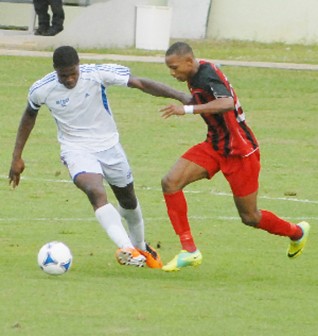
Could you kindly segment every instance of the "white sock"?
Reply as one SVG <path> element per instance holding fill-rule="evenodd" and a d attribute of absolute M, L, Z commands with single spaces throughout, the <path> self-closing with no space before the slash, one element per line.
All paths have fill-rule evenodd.
<path fill-rule="evenodd" d="M 126 221 L 128 226 L 130 238 L 134 246 L 142 250 L 146 250 L 144 232 L 144 223 L 141 208 L 139 203 L 138 201 L 136 209 L 125 209 L 119 205 L 118 204 L 119 213 Z"/>
<path fill-rule="evenodd" d="M 99 208 L 95 211 L 95 215 L 97 219 L 101 225 L 105 230 L 112 241 L 120 248 L 124 248 L 128 247 L 133 248 L 133 245 L 121 221 L 121 218 L 118 212 L 112 204 L 109 203 Z"/>

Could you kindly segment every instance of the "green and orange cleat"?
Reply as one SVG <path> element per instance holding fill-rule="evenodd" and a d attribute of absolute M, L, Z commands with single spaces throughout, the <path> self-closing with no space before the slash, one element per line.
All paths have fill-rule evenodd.
<path fill-rule="evenodd" d="M 190 266 L 199 266 L 202 262 L 203 257 L 201 253 L 198 249 L 194 252 L 189 252 L 185 250 L 181 250 L 181 252 L 174 257 L 171 261 L 164 266 L 163 265 L 162 270 L 167 272 L 178 271 L 182 268 Z"/>
<path fill-rule="evenodd" d="M 310 227 L 309 223 L 303 221 L 297 224 L 303 231 L 303 236 L 298 240 L 295 241 L 291 240 L 290 243 L 287 253 L 287 256 L 291 259 L 293 259 L 302 254 L 304 248 L 308 239 L 310 228 Z"/>

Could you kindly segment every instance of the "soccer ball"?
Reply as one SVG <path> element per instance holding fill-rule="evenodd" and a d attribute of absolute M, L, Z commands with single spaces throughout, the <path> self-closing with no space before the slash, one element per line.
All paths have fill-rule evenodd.
<path fill-rule="evenodd" d="M 37 260 L 40 267 L 44 272 L 53 275 L 60 275 L 68 271 L 72 264 L 73 257 L 69 248 L 64 243 L 56 241 L 52 241 L 42 246 L 38 253 Z"/>

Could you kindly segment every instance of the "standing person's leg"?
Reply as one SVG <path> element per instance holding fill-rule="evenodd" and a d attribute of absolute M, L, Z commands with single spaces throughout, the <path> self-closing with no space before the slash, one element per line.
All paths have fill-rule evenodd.
<path fill-rule="evenodd" d="M 104 177 L 112 189 L 119 204 L 119 214 L 126 220 L 129 231 L 129 237 L 135 249 L 145 257 L 147 266 L 153 268 L 162 268 L 162 263 L 159 254 L 149 245 L 145 241 L 145 231 L 142 211 L 135 193 L 133 181 L 133 177 L 127 157 L 120 143 L 108 150 L 97 154 L 98 160 L 102 166 Z M 120 261 L 121 256 L 119 250 L 116 257 Z"/>
<path fill-rule="evenodd" d="M 297 224 L 291 223 L 280 218 L 272 212 L 265 210 L 259 210 L 257 206 L 258 183 L 258 179 L 260 168 L 260 162 L 259 153 L 257 152 L 246 158 L 235 158 L 226 164 L 231 167 L 232 173 L 226 176 L 231 186 L 234 196 L 234 201 L 242 221 L 246 225 L 261 229 L 269 233 L 282 236 L 289 237 L 291 241 L 288 251 L 288 256 L 291 258 L 295 257 L 301 254 L 308 236 L 310 227 L 308 223 L 304 222 Z"/>
<path fill-rule="evenodd" d="M 133 182 L 122 188 L 116 186 L 110 185 L 118 201 L 118 206 L 119 214 L 125 219 L 128 226 L 129 236 L 131 240 L 133 245 L 142 255 L 146 257 L 146 263 L 148 267 L 153 268 L 162 268 L 162 263 L 161 259 L 159 255 L 154 248 L 145 242 L 145 227 L 141 207 L 135 193 Z"/>
<path fill-rule="evenodd" d="M 126 220 L 130 234 L 130 237 L 134 246 L 140 249 L 145 249 L 144 224 L 141 208 L 135 194 L 133 181 L 124 187 L 119 187 L 112 185 L 110 185 L 118 202 L 118 210 L 121 216 Z"/>
<path fill-rule="evenodd" d="M 186 266 L 196 266 L 202 264 L 202 255 L 197 248 L 192 235 L 190 225 L 188 219 L 188 211 L 186 199 L 183 192 L 183 188 L 187 185 L 191 183 L 204 178 L 209 178 L 206 169 L 182 157 L 181 157 L 162 180 L 162 188 L 168 215 L 175 232 L 179 237 L 182 248 L 181 252 L 174 257 L 168 264 L 163 267 L 163 271 L 177 271 Z"/>
<path fill-rule="evenodd" d="M 234 200 L 240 216 L 243 223 L 249 226 L 261 229 L 269 233 L 277 235 L 284 236 L 288 237 L 294 240 L 301 238 L 302 234 L 302 230 L 296 225 L 288 222 L 278 217 L 274 214 L 268 211 L 264 210 L 259 210 L 257 207 L 257 192 L 256 192 L 244 197 L 240 197 L 234 196 Z"/>
<path fill-rule="evenodd" d="M 46 33 L 46 36 L 53 36 L 57 34 L 63 30 L 64 28 L 65 13 L 64 12 L 62 0 L 48 0 L 52 11 L 52 22 L 51 26 Z"/>
<path fill-rule="evenodd" d="M 119 262 L 123 265 L 131 265 L 140 267 L 144 267 L 145 258 L 136 251 L 121 221 L 121 218 L 118 212 L 112 204 L 108 203 L 106 193 L 103 184 L 103 179 L 102 175 L 89 173 L 82 173 L 77 176 L 74 182 L 76 186 L 84 192 L 88 197 L 95 211 L 96 218 L 107 233 L 113 242 L 117 245 L 118 249 L 116 255 Z M 121 259 L 118 258 L 119 251 L 121 254 Z"/>
<path fill-rule="evenodd" d="M 266 231 L 271 234 L 288 237 L 290 238 L 290 245 L 287 252 L 288 257 L 293 258 L 301 254 L 307 240 L 310 228 L 309 224 L 306 222 L 300 222 L 298 225 L 284 220 L 268 210 L 258 210 L 256 204 L 257 192 L 256 192 L 245 197 L 233 197 L 240 216 L 244 224 Z"/>
<path fill-rule="evenodd" d="M 43 35 L 46 33 L 50 26 L 50 16 L 48 12 L 48 10 L 49 4 L 47 0 L 33 0 L 34 8 L 35 12 L 38 17 L 38 28 L 35 32 L 35 35 Z"/>
<path fill-rule="evenodd" d="M 140 254 L 134 247 L 121 221 L 121 218 L 118 212 L 112 204 L 108 202 L 107 196 L 103 182 L 103 172 L 99 163 L 95 155 L 83 152 L 71 152 L 62 156 L 62 160 L 67 167 L 75 185 L 86 194 L 95 212 L 95 216 L 110 238 L 119 249 L 124 249 L 130 252 L 126 256 L 126 261 L 121 264 L 131 265 L 139 267 L 143 267 L 145 262 L 145 257 Z"/>

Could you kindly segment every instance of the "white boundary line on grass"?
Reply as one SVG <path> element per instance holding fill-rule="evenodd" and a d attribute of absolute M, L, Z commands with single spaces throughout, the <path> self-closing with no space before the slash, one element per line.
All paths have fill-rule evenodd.
<path fill-rule="evenodd" d="M 24 218 L 24 220 L 43 222 L 47 221 L 66 222 L 81 222 L 96 221 L 96 218 L 94 217 L 72 218 L 74 217 L 66 218 L 47 218 Z M 318 201 L 303 199 L 292 198 L 284 197 L 277 197 L 261 196 L 258 198 L 276 201 L 287 201 L 311 204 L 318 204 Z M 240 220 L 239 216 L 190 216 L 189 219 L 192 220 L 223 220 L 234 221 Z M 20 179 L 24 180 L 51 183 L 74 183 L 70 180 L 59 179 L 29 178 L 24 176 Z M 318 217 L 283 217 L 287 220 L 318 220 Z M 0 222 L 17 222 L 21 221 L 21 218 L 9 217 L 11 218 L 0 218 Z M 215 196 L 232 197 L 232 193 L 218 192 L 211 191 L 210 193 Z M 158 217 L 154 218 L 150 217 L 145 217 L 145 220 L 150 221 L 165 221 L 168 219 L 165 217 Z M 161 188 L 145 187 L 140 187 L 136 186 L 136 189 L 153 191 L 157 191 L 161 192 Z M 201 191 L 197 191 L 185 190 L 185 193 L 194 194 L 202 194 L 206 192 Z M 0 179 L 7 179 L 8 176 L 0 175 Z"/>
<path fill-rule="evenodd" d="M 45 222 L 49 221 L 62 222 L 95 222 L 97 218 L 93 217 L 82 217 L 76 218 L 72 217 L 68 218 L 64 217 L 57 217 L 51 218 L 39 217 L 37 218 L 23 218 L 23 221 L 28 221 Z M 240 221 L 239 216 L 189 216 L 189 220 L 217 220 L 236 221 Z M 318 217 L 305 217 L 284 217 L 284 219 L 289 220 L 298 221 L 309 220 L 313 220 L 317 221 Z M 156 221 L 167 221 L 169 217 L 145 217 L 145 220 L 149 222 Z M 0 218 L 0 222 L 21 222 L 21 218 L 17 217 L 12 217 L 8 218 Z"/>
<path fill-rule="evenodd" d="M 318 201 L 315 200 L 301 199 L 286 197 L 277 197 L 263 196 L 259 196 L 260 199 L 266 199 L 266 200 L 295 202 L 313 204 L 318 204 Z M 57 179 L 31 178 L 25 177 L 21 177 L 21 180 L 26 180 L 43 182 L 52 183 L 73 183 L 71 180 Z M 230 193 L 222 192 L 217 192 L 211 191 L 210 193 L 215 196 L 233 197 L 234 196 Z M 141 187 L 135 186 L 136 189 L 154 191 L 158 191 L 162 192 L 160 188 L 146 187 Z M 206 193 L 202 191 L 197 191 L 185 190 L 185 193 L 200 194 Z M 0 175 L 0 179 L 8 179 L 8 177 L 3 175 Z"/>
<path fill-rule="evenodd" d="M 95 222 L 97 218 L 93 217 L 81 217 L 77 218 L 73 217 L 55 217 L 51 218 L 41 217 L 36 218 L 24 218 L 25 221 L 34 221 L 43 222 L 47 221 L 66 222 Z M 235 221 L 240 220 L 240 216 L 189 216 L 190 219 L 195 220 L 206 220 L 211 219 Z M 305 217 L 284 217 L 284 219 L 289 220 L 318 220 L 318 217 Z M 14 222 L 21 221 L 21 218 L 17 217 L 11 217 L 9 218 L 0 218 L 0 222 Z M 146 217 L 145 220 L 150 221 L 166 221 L 168 217 Z"/>

